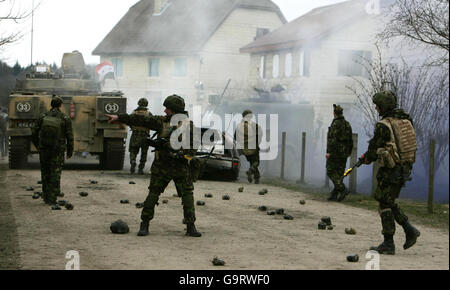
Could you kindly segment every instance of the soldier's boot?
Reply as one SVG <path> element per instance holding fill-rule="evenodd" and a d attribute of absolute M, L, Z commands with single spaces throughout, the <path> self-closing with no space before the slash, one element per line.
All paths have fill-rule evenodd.
<path fill-rule="evenodd" d="M 330 192 L 330 197 L 326 200 L 331 201 L 337 201 L 338 199 L 338 193 L 335 187 L 331 193 Z"/>
<path fill-rule="evenodd" d="M 342 202 L 346 197 L 346 196 L 350 194 L 350 192 L 344 185 L 344 189 L 339 195 L 339 196 L 337 200 L 339 201 L 337 202 Z"/>
<path fill-rule="evenodd" d="M 250 170 L 246 172 L 247 174 L 248 182 L 251 183 L 253 182 L 252 173 Z"/>
<path fill-rule="evenodd" d="M 259 184 L 260 182 L 260 178 L 256 178 L 255 176 L 255 184 Z"/>
<path fill-rule="evenodd" d="M 140 225 L 140 229 L 138 233 L 137 232 L 137 236 L 145 236 L 149 235 L 149 220 L 142 220 L 141 224 Z"/>
<path fill-rule="evenodd" d="M 379 254 L 390 255 L 395 255 L 395 246 L 393 238 L 393 235 L 389 235 L 385 234 L 383 243 L 378 246 L 371 247 L 370 250 L 378 252 Z"/>
<path fill-rule="evenodd" d="M 327 200 L 330 201 L 337 201 L 338 199 L 338 193 L 333 191 L 330 196 Z"/>
<path fill-rule="evenodd" d="M 140 175 L 144 175 L 144 170 L 143 170 L 145 166 L 146 165 L 142 166 L 141 163 L 138 170 L 138 174 Z"/>
<path fill-rule="evenodd" d="M 135 173 L 136 165 L 134 162 L 132 165 L 131 163 L 130 173 L 133 174 Z"/>
<path fill-rule="evenodd" d="M 194 223 L 188 223 L 187 226 L 186 232 L 186 236 L 196 237 L 200 237 L 203 235 L 199 232 L 198 232 L 196 228 Z"/>
<path fill-rule="evenodd" d="M 406 240 L 404 245 L 403 246 L 404 250 L 406 250 L 410 248 L 414 245 L 416 244 L 417 239 L 421 234 L 419 230 L 418 230 L 407 221 L 402 226 L 404 230 L 406 236 Z"/>

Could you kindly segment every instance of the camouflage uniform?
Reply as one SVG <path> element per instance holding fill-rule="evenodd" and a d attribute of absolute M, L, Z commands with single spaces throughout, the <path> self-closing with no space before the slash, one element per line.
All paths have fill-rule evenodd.
<path fill-rule="evenodd" d="M 234 135 L 234 139 L 238 142 L 238 148 L 241 153 L 245 156 L 247 160 L 250 164 L 250 168 L 247 172 L 248 180 L 251 184 L 254 178 L 256 184 L 258 184 L 261 176 L 259 171 L 260 159 L 260 151 L 259 144 L 262 136 L 262 132 L 261 127 L 257 124 L 251 121 L 251 116 L 253 113 L 249 110 L 247 110 L 242 113 L 243 118 L 242 122 L 238 126 Z M 249 126 L 255 130 L 255 135 L 249 134 Z"/>
<path fill-rule="evenodd" d="M 141 214 L 142 223 L 141 224 L 141 229 L 138 235 L 148 235 L 148 222 L 152 220 L 154 216 L 154 210 L 158 202 L 160 194 L 164 192 L 170 181 L 174 181 L 178 194 L 181 195 L 184 215 L 183 223 L 188 225 L 187 234 L 194 236 L 200 236 L 200 233 L 196 232 L 194 222 L 196 221 L 194 199 L 193 193 L 194 187 L 190 174 L 189 161 L 182 157 L 176 157 L 169 147 L 168 150 L 156 150 L 155 155 L 155 159 L 151 168 L 151 177 L 149 189 L 149 193 L 144 203 L 144 207 Z M 128 115 L 124 114 L 119 116 L 119 122 L 132 126 L 141 126 L 157 132 L 158 138 L 170 138 L 171 135 L 179 126 L 170 126 L 171 117 L 167 116 L 156 116 Z M 188 148 L 182 149 L 181 155 L 195 156 L 196 149 Z M 187 118 L 182 122 L 190 122 L 186 123 L 190 128 L 190 144 L 193 144 L 193 123 Z M 181 113 L 187 116 L 187 112 Z M 183 102 L 183 110 L 184 108 L 184 100 Z"/>
<path fill-rule="evenodd" d="M 343 109 L 338 105 L 335 109 L 336 116 L 328 130 L 327 145 L 327 154 L 330 154 L 330 158 L 328 158 L 326 163 L 327 173 L 328 176 L 333 183 L 334 187 L 332 194 L 329 200 L 336 200 L 339 194 L 347 193 L 347 190 L 343 182 L 343 177 L 346 167 L 347 159 L 351 153 L 353 147 L 352 134 L 352 127 L 345 119 L 343 115 Z"/>
<path fill-rule="evenodd" d="M 42 114 L 33 129 L 32 140 L 34 144 L 39 151 L 41 170 L 42 189 L 44 202 L 51 204 L 56 203 L 57 197 L 60 193 L 60 185 L 61 173 L 64 162 L 64 155 L 67 149 L 67 156 L 72 157 L 74 146 L 74 139 L 71 119 L 65 114 L 60 111 L 59 107 L 53 107 L 49 112 Z M 61 127 L 62 137 L 57 143 L 56 148 L 50 148 L 39 145 L 41 144 L 39 134 L 45 116 L 59 117 L 63 122 L 63 129 Z"/>
<path fill-rule="evenodd" d="M 134 173 L 136 165 L 137 165 L 136 160 L 140 150 L 141 151 L 141 155 L 139 167 L 139 173 L 142 174 L 147 160 L 147 155 L 149 146 L 147 140 L 150 136 L 149 135 L 149 129 L 142 127 L 136 126 L 132 126 L 132 134 L 129 145 L 131 172 Z M 147 108 L 139 106 L 132 114 L 135 114 L 147 116 L 151 116 L 152 115 Z"/>
<path fill-rule="evenodd" d="M 379 203 L 379 210 L 382 226 L 382 233 L 386 239 L 379 247 L 373 247 L 372 250 L 376 250 L 382 254 L 395 254 L 395 248 L 393 239 L 396 229 L 395 221 L 404 228 L 407 240 L 403 248 L 406 249 L 414 245 L 418 236 L 420 236 L 420 232 L 416 229 L 408 222 L 408 218 L 403 212 L 395 201 L 399 196 L 402 189 L 410 178 L 412 170 L 412 164 L 405 163 L 405 164 L 397 164 L 394 168 L 380 167 L 377 174 L 378 185 L 373 196 Z M 377 123 L 375 130 L 374 136 L 369 142 L 368 150 L 364 155 L 366 162 L 373 162 L 377 161 L 379 157 L 376 151 L 380 148 L 384 148 L 391 139 L 391 133 L 388 127 L 381 123 Z M 394 109 L 396 104 L 389 107 L 386 111 L 381 114 L 383 119 L 390 117 L 409 120 L 412 123 L 411 117 L 401 109 Z M 380 94 L 391 94 L 388 92 L 384 92 Z M 381 108 L 382 104 L 376 104 Z"/>

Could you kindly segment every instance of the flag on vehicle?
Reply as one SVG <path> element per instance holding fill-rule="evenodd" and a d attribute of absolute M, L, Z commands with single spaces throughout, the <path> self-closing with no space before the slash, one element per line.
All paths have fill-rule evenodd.
<path fill-rule="evenodd" d="M 97 73 L 99 77 L 99 81 L 103 82 L 106 79 L 115 79 L 115 74 L 114 67 L 112 63 L 108 61 L 106 61 L 96 66 L 96 73 Z"/>

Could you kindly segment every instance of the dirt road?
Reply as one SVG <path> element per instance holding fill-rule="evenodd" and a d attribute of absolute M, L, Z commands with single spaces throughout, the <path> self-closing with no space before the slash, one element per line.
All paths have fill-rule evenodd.
<path fill-rule="evenodd" d="M 269 186 L 234 183 L 203 181 L 196 182 L 195 199 L 206 201 L 206 206 L 196 206 L 198 230 L 204 234 L 202 238 L 191 238 L 184 236 L 181 200 L 173 195 L 176 191 L 172 183 L 159 200 L 168 199 L 168 204 L 160 203 L 150 227 L 151 236 L 137 237 L 140 211 L 134 206 L 136 202 L 142 202 L 146 197 L 149 177 L 131 176 L 125 172 L 102 172 L 95 170 L 64 170 L 62 179 L 64 198 L 74 204 L 74 210 L 53 211 L 40 200 L 32 200 L 33 191 L 26 191 L 24 187 L 33 186 L 37 191 L 41 173 L 36 169 L 22 171 L 10 170 L 5 172 L 3 191 L 9 194 L 10 204 L 17 228 L 17 235 L 19 259 L 18 264 L 21 269 L 66 269 L 66 251 L 74 250 L 80 253 L 80 269 L 218 269 L 209 262 L 216 256 L 226 261 L 226 266 L 220 269 L 246 270 L 259 269 L 365 269 L 367 260 L 365 256 L 369 246 L 378 244 L 381 240 L 379 217 L 377 213 L 340 204 L 308 200 L 305 194 Z M 417 245 L 406 252 L 401 248 L 405 239 L 400 227 L 396 236 L 397 256 L 381 256 L 380 269 L 449 269 L 449 233 L 445 230 L 434 229 L 418 225 L 422 233 Z M 110 224 L 120 218 L 129 224 L 131 232 L 126 235 L 113 235 L 109 229 Z M 270 216 L 258 209 L 262 204 L 274 209 L 282 208 L 295 219 L 285 221 L 281 215 Z M 322 231 L 316 229 L 321 216 L 331 216 L 335 229 Z M 348 263 L 345 256 L 357 253 L 361 258 L 359 263 Z M 357 229 L 357 236 L 346 235 L 344 230 L 347 226 Z M 267 187 L 269 194 L 262 196 L 257 192 Z M 228 202 L 221 199 L 225 193 L 232 197 Z M 84 198 L 78 194 L 84 190 L 90 194 Z M 128 199 L 131 204 L 120 204 L 121 199 Z M 212 193 L 214 198 L 204 198 L 205 193 Z M 240 186 L 246 187 L 243 193 L 237 192 Z M 305 206 L 298 203 L 302 199 L 306 200 Z M 89 180 L 95 180 L 99 184 L 91 184 Z M 129 181 L 135 181 L 136 185 L 130 185 Z"/>

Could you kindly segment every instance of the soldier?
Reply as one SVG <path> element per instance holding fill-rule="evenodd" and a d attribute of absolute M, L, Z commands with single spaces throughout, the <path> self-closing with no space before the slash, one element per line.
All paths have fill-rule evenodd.
<path fill-rule="evenodd" d="M 52 205 L 56 204 L 57 196 L 60 195 L 60 181 L 62 168 L 64 164 L 64 155 L 67 149 L 67 160 L 72 157 L 74 145 L 74 139 L 71 119 L 65 114 L 60 111 L 63 101 L 60 97 L 54 95 L 52 98 L 50 111 L 41 115 L 34 128 L 32 134 L 32 140 L 39 152 L 40 158 L 43 199 L 46 204 Z"/>
<path fill-rule="evenodd" d="M 141 150 L 141 155 L 138 173 L 139 174 L 143 175 L 145 166 L 147 159 L 147 155 L 149 146 L 147 140 L 150 136 L 150 131 L 148 128 L 137 126 L 131 126 L 132 134 L 129 145 L 130 159 L 131 168 L 130 170 L 131 174 L 135 173 L 137 155 Z M 153 115 L 148 111 L 148 102 L 146 98 L 141 98 L 138 102 L 138 109 L 134 110 L 132 114 L 147 116 Z"/>
<path fill-rule="evenodd" d="M 397 99 L 393 92 L 386 91 L 377 94 L 373 97 L 373 101 L 379 114 L 383 118 L 376 126 L 374 136 L 369 143 L 368 151 L 360 157 L 367 164 L 377 161 L 380 167 L 377 175 L 378 185 L 374 195 L 375 199 L 379 202 L 379 210 L 381 218 L 382 228 L 382 233 L 384 236 L 384 242 L 378 246 L 370 248 L 381 254 L 395 255 L 395 246 L 393 238 L 396 229 L 395 221 L 403 227 L 406 237 L 406 241 L 403 247 L 405 250 L 413 246 L 420 235 L 419 231 L 409 223 L 408 218 L 402 211 L 395 201 L 399 196 L 401 190 L 405 185 L 406 181 L 411 180 L 411 174 L 413 166 L 415 162 L 417 146 L 415 132 L 411 117 L 401 109 L 397 109 Z"/>
<path fill-rule="evenodd" d="M 262 135 L 263 134 L 260 126 L 252 121 L 253 115 L 252 111 L 248 110 L 245 110 L 242 115 L 243 119 L 238 125 L 233 138 L 237 141 L 240 152 L 245 156 L 247 160 L 250 164 L 250 168 L 247 172 L 248 182 L 252 183 L 254 178 L 255 184 L 259 184 L 260 180 L 260 173 L 258 168 L 260 163 L 260 158 L 259 154 L 260 150 L 259 145 Z"/>
<path fill-rule="evenodd" d="M 185 110 L 185 102 L 180 96 L 172 95 L 167 98 L 164 103 L 166 116 L 154 116 L 132 115 L 122 114 L 118 116 L 114 115 L 105 115 L 110 119 L 109 122 L 118 122 L 126 124 L 130 126 L 141 126 L 157 132 L 157 140 L 162 140 L 174 138 L 174 134 L 180 131 L 189 133 L 190 143 L 189 147 L 182 146 L 180 150 L 174 150 L 172 146 L 172 142 L 165 143 L 161 148 L 156 148 L 155 157 L 151 170 L 151 177 L 148 196 L 144 203 L 144 207 L 142 211 L 140 229 L 137 236 L 147 236 L 149 233 L 149 222 L 153 219 L 155 206 L 158 204 L 160 194 L 164 192 L 170 181 L 173 180 L 178 192 L 181 196 L 182 200 L 184 215 L 183 223 L 187 225 L 186 236 L 199 237 L 202 235 L 196 230 L 195 223 L 196 219 L 193 192 L 194 188 L 190 173 L 189 163 L 186 156 L 195 156 L 196 150 L 193 145 L 193 123 L 188 119 L 188 114 Z M 176 125 L 171 124 L 171 119 L 175 117 L 183 119 Z M 185 137 L 186 133 L 178 137 Z"/>
<path fill-rule="evenodd" d="M 331 201 L 342 201 L 349 192 L 343 182 L 343 177 L 345 170 L 348 157 L 350 156 L 353 148 L 352 131 L 352 127 L 345 119 L 343 115 L 343 108 L 338 105 L 334 105 L 334 119 L 328 131 L 326 160 L 327 175 L 334 184 L 334 188 L 328 200 Z"/>

